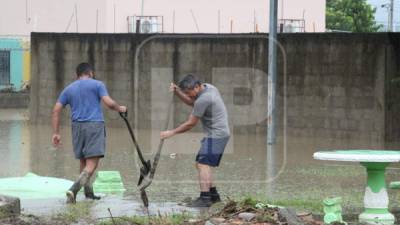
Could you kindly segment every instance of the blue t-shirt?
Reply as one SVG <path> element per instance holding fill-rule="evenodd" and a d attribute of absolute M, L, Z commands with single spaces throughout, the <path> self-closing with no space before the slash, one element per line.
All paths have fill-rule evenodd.
<path fill-rule="evenodd" d="M 80 79 L 73 82 L 66 87 L 61 93 L 57 101 L 63 105 L 63 106 L 70 105 L 71 109 L 71 120 L 74 122 L 99 122 L 104 121 L 102 109 L 101 104 L 101 98 L 104 96 L 108 96 L 108 93 L 104 84 L 100 81 L 92 79 Z"/>

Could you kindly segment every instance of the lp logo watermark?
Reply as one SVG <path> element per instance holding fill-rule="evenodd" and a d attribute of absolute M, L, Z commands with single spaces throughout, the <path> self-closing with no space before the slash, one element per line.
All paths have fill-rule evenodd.
<path fill-rule="evenodd" d="M 190 73 L 198 76 L 203 82 L 210 83 L 218 88 L 227 108 L 231 133 L 231 137 L 226 148 L 218 173 L 226 174 L 227 179 L 219 179 L 219 183 L 223 182 L 232 183 L 270 183 L 283 172 L 286 165 L 286 55 L 282 46 L 278 42 L 280 63 L 283 68 L 279 68 L 280 73 L 278 91 L 281 101 L 277 101 L 280 113 L 279 120 L 274 123 L 280 128 L 277 143 L 273 145 L 268 145 L 266 140 L 268 123 L 268 74 L 252 65 L 240 67 L 228 59 L 218 58 L 218 62 L 224 62 L 228 65 L 209 65 L 210 60 L 198 56 L 212 57 L 216 50 L 210 50 L 212 45 L 214 49 L 237 48 L 240 39 L 245 47 L 248 40 L 263 42 L 260 46 L 266 46 L 268 40 L 267 36 L 253 35 L 229 35 L 225 36 L 209 35 L 154 35 L 145 40 L 137 47 L 135 55 L 134 94 L 134 109 L 135 115 L 147 115 L 145 123 L 140 116 L 134 117 L 135 124 L 146 124 L 151 138 L 148 138 L 153 153 L 146 156 L 151 159 L 156 151 L 160 140 L 159 135 L 161 130 L 166 129 L 165 124 L 169 120 L 168 130 L 175 127 L 187 119 L 192 109 L 184 105 L 177 99 L 173 100 L 173 94 L 168 90 L 171 82 L 176 82 L 186 74 Z M 196 171 L 187 166 L 194 165 L 194 158 L 200 147 L 200 142 L 204 136 L 200 127 L 191 132 L 174 137 L 165 141 L 162 152 L 162 158 L 158 169 L 157 182 L 197 183 Z M 244 47 L 236 49 L 239 59 L 255 51 Z M 145 93 L 150 95 L 144 99 L 139 99 Z M 263 62 L 258 67 L 262 68 L 269 62 Z M 215 42 L 223 37 L 226 42 Z M 140 162 L 136 161 L 137 170 L 140 166 Z M 151 58 L 163 59 L 156 61 Z M 200 55 L 197 51 L 203 51 Z M 167 112 L 172 109 L 172 113 Z"/>

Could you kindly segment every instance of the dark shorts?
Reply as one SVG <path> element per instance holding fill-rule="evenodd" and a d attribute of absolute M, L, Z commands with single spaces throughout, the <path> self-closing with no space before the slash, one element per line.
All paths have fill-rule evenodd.
<path fill-rule="evenodd" d="M 196 157 L 196 162 L 214 167 L 218 167 L 226 146 L 229 140 L 229 137 L 221 138 L 211 138 L 207 137 L 202 139 L 200 149 Z"/>
<path fill-rule="evenodd" d="M 104 122 L 72 122 L 72 135 L 73 149 L 76 159 L 82 159 L 94 157 L 104 157 L 105 151 L 105 137 L 106 135 Z"/>

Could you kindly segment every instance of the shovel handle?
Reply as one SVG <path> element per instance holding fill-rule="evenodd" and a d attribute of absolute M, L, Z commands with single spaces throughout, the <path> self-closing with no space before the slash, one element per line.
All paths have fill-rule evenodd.
<path fill-rule="evenodd" d="M 128 111 L 124 112 L 119 112 L 119 115 L 123 118 L 127 118 L 128 116 Z"/>
<path fill-rule="evenodd" d="M 125 122 L 131 137 L 133 142 L 135 146 L 140 160 L 143 165 L 147 167 L 146 165 L 146 161 L 144 159 L 141 151 L 131 127 L 129 122 L 127 118 L 128 115 L 127 111 L 125 112 L 119 112 L 120 115 Z"/>

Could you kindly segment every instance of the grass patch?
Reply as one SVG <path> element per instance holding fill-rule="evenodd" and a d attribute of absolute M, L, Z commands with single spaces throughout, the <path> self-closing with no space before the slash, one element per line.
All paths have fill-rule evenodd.
<path fill-rule="evenodd" d="M 288 200 L 284 200 L 268 201 L 268 204 L 276 205 L 280 206 L 293 208 L 297 210 L 306 210 L 310 211 L 314 213 L 322 213 L 323 211 L 322 201 L 316 201 L 300 199 L 292 199 Z"/>
<path fill-rule="evenodd" d="M 264 197 L 257 197 L 247 196 L 239 202 L 239 205 L 244 206 L 248 206 L 255 207 L 259 203 L 278 206 L 293 208 L 297 210 L 305 210 L 310 211 L 314 213 L 322 213 L 323 211 L 322 201 L 308 200 L 302 199 L 298 199 L 276 200 L 269 200 Z"/>
<path fill-rule="evenodd" d="M 193 215 L 189 213 L 185 212 L 177 214 L 171 214 L 152 216 L 149 217 L 145 216 L 135 216 L 127 217 L 129 216 L 121 217 L 116 217 L 112 219 L 111 218 L 100 222 L 99 225 L 119 225 L 126 224 L 143 225 L 147 224 L 160 225 L 172 225 L 185 224 L 189 219 L 193 218 Z"/>
<path fill-rule="evenodd" d="M 73 223 L 78 221 L 79 220 L 90 220 L 91 216 L 90 213 L 90 209 L 91 203 L 89 202 L 79 202 L 75 204 L 70 204 L 66 206 L 65 211 L 59 212 L 54 216 L 53 215 L 52 219 L 62 221 L 66 223 Z"/>

